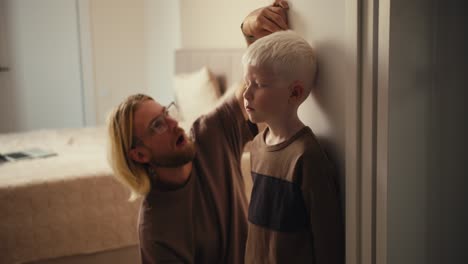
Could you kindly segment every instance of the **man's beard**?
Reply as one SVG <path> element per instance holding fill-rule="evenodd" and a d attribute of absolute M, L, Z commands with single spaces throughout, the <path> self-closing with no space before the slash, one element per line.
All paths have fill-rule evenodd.
<path fill-rule="evenodd" d="M 172 153 L 168 155 L 167 154 L 163 156 L 155 157 L 151 160 L 151 164 L 154 166 L 158 167 L 173 168 L 179 167 L 186 164 L 194 159 L 196 151 L 195 144 L 192 143 L 194 142 L 188 141 L 184 147 L 180 150 L 174 153 Z"/>

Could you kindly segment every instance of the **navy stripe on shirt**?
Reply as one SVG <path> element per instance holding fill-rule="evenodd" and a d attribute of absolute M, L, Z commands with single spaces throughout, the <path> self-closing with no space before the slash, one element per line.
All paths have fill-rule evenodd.
<path fill-rule="evenodd" d="M 273 177 L 252 172 L 254 182 L 248 214 L 248 220 L 253 224 L 277 231 L 286 232 L 295 232 L 302 231 L 308 227 L 308 219 L 305 205 L 301 189 L 297 184 Z"/>

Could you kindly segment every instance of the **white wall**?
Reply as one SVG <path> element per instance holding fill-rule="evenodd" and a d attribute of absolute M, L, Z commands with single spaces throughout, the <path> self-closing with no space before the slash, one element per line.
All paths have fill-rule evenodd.
<path fill-rule="evenodd" d="M 5 24 L 2 28 L 5 32 L 5 40 L 2 44 L 7 44 L 7 62 L 3 61 L 10 68 L 10 72 L 2 74 L 1 100 L 3 106 L 8 106 L 7 110 L 0 113 L 2 121 L 7 119 L 6 127 L 0 126 L 0 132 L 21 131 L 46 128 L 79 127 L 83 126 L 84 122 L 80 67 L 78 21 L 76 4 L 74 0 L 61 1 L 55 0 L 34 1 L 30 0 L 4 1 Z"/>
<path fill-rule="evenodd" d="M 149 0 L 145 0 L 145 23 L 146 45 L 147 54 L 146 55 L 146 66 L 148 91 L 150 95 L 163 104 L 167 104 L 174 99 L 172 77 L 174 72 L 175 50 L 180 47 L 181 40 L 180 17 L 180 9 L 179 0 L 163 1 Z"/>
<path fill-rule="evenodd" d="M 299 109 L 299 117 L 317 134 L 326 150 L 334 162 L 339 173 L 339 180 L 343 209 L 346 214 L 347 258 L 352 264 L 355 258 L 354 251 L 358 241 L 356 235 L 358 224 L 353 218 L 356 214 L 355 200 L 348 198 L 355 193 L 354 183 L 359 175 L 350 172 L 353 166 L 346 167 L 354 162 L 354 158 L 346 163 L 346 156 L 351 157 L 345 152 L 352 153 L 357 150 L 351 148 L 347 150 L 346 147 L 356 143 L 354 137 L 352 143 L 346 142 L 347 137 L 356 133 L 358 124 L 348 127 L 346 118 L 358 113 L 348 113 L 352 107 L 354 98 L 345 96 L 355 93 L 357 82 L 357 69 L 355 57 L 357 53 L 356 46 L 349 46 L 357 35 L 357 29 L 348 16 L 352 11 L 352 9 L 347 10 L 347 0 L 295 0 L 290 2 L 289 20 L 291 28 L 303 36 L 310 42 L 317 52 L 318 68 L 317 91 L 310 96 Z M 350 15 L 357 17 L 357 13 Z M 353 183 L 348 186 L 344 183 Z M 345 171 L 348 175 L 345 179 Z"/>
<path fill-rule="evenodd" d="M 13 89 L 9 89 L 10 84 L 9 77 L 9 70 L 5 69 L 2 71 L 0 71 L 0 124 L 0 132 L 6 132 L 14 130 L 14 124 L 11 112 L 12 108 L 11 101 Z M 7 55 L 8 55 L 6 33 L 6 1 L 0 1 L 0 67 L 9 68 L 10 62 Z"/>
<path fill-rule="evenodd" d="M 300 117 L 320 136 L 326 139 L 330 143 L 329 147 L 341 172 L 344 173 L 345 128 L 345 99 L 347 88 L 351 85 L 350 80 L 354 79 L 353 72 L 345 72 L 351 58 L 350 54 L 346 54 L 346 19 L 345 0 L 321 1 L 298 0 L 292 1 L 289 20 L 292 28 L 306 38 L 316 50 L 318 57 L 319 70 L 318 81 L 318 91 L 314 97 L 310 97 L 300 108 Z M 340 179 L 344 191 L 344 179 Z"/>
<path fill-rule="evenodd" d="M 92 0 L 90 4 L 92 40 L 93 42 L 95 90 L 96 116 L 97 124 L 103 124 L 108 112 L 117 104 L 130 94 L 140 92 L 147 92 L 148 88 L 146 82 L 146 66 L 145 23 L 144 0 L 138 0 L 130 1 L 122 0 Z"/>
<path fill-rule="evenodd" d="M 180 11 L 178 0 L 165 1 L 151 0 L 92 0 L 90 4 L 91 21 L 94 61 L 95 93 L 97 124 L 103 124 L 108 113 L 111 109 L 129 95 L 136 93 L 147 93 L 162 103 L 166 103 L 173 99 L 172 88 L 172 79 L 174 64 L 174 50 L 180 46 Z"/>

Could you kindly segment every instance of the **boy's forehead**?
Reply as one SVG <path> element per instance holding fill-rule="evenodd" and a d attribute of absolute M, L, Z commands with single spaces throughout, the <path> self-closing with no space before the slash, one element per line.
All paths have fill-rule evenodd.
<path fill-rule="evenodd" d="M 288 74 L 281 70 L 274 67 L 268 66 L 263 67 L 261 66 L 253 66 L 249 71 L 245 70 L 244 75 L 245 80 L 252 79 L 256 79 L 260 81 L 269 82 L 291 81 L 290 80 L 290 78 Z"/>
<path fill-rule="evenodd" d="M 266 65 L 248 65 L 245 69 L 245 75 L 252 75 L 258 77 L 273 77 L 275 76 L 275 72 L 273 67 Z"/>

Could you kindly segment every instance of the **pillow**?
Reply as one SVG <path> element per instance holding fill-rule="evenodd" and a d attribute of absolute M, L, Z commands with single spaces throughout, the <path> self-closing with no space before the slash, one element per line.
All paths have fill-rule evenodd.
<path fill-rule="evenodd" d="M 235 82 L 229 86 L 219 100 L 219 101 L 223 102 L 222 101 L 226 100 L 226 98 L 231 97 L 234 93 L 235 95 L 236 91 L 240 88 L 240 86 L 244 85 L 243 82 L 238 82 L 240 81 L 236 82 Z"/>
<path fill-rule="evenodd" d="M 174 87 L 177 104 L 181 113 L 181 118 L 184 123 L 191 124 L 200 116 L 210 110 L 215 106 L 220 95 L 220 90 L 219 85 L 215 77 L 206 66 L 195 72 L 186 74 L 179 74 L 174 77 Z"/>

